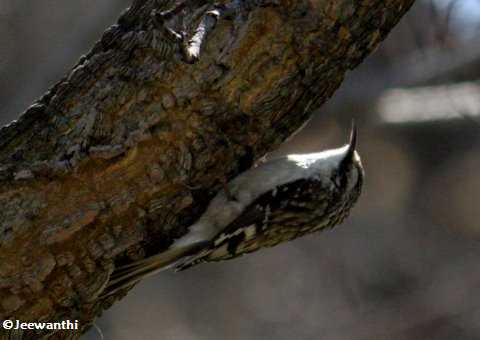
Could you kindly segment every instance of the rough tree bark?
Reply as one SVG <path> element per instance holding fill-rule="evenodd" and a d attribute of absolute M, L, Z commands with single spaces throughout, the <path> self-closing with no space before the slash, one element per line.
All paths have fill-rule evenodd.
<path fill-rule="evenodd" d="M 101 311 L 114 303 L 97 299 L 116 263 L 124 262 L 163 250 L 199 216 L 210 198 L 221 186 L 221 180 L 238 174 L 300 127 L 316 109 L 330 97 L 340 84 L 347 70 L 355 67 L 371 52 L 410 7 L 414 0 L 323 0 L 233 1 L 244 6 L 227 18 L 221 18 L 207 39 L 197 63 L 186 63 L 180 45 L 154 23 L 150 14 L 154 8 L 166 10 L 174 1 L 135 0 L 133 4 L 66 76 L 25 112 L 19 120 L 0 130 L 0 319 L 39 320 L 79 319 L 83 331 Z M 178 14 L 190 32 L 197 26 L 209 4 L 195 8 L 187 8 Z M 76 338 L 80 333 L 56 332 L 51 338 Z M 182 25 L 174 17 L 166 25 L 177 29 Z M 40 336 L 25 334 L 24 338 Z"/>

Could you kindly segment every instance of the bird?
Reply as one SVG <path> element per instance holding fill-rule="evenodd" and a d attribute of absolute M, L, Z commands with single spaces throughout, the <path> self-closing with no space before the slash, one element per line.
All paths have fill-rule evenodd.
<path fill-rule="evenodd" d="M 113 272 L 101 296 L 105 297 L 131 287 L 143 279 L 166 269 L 171 268 L 181 271 L 200 263 L 230 259 L 287 241 L 295 239 L 301 236 L 333 227 L 343 222 L 360 196 L 364 179 L 364 171 L 360 157 L 356 150 L 357 138 L 357 129 L 353 123 L 349 142 L 344 146 L 315 153 L 293 154 L 275 158 L 241 173 L 225 185 L 210 202 L 205 211 L 196 222 L 191 225 L 187 234 L 174 241 L 166 251 L 117 268 Z"/>

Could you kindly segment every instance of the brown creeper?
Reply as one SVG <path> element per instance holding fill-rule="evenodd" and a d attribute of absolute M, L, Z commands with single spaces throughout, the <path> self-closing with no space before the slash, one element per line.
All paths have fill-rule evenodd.
<path fill-rule="evenodd" d="M 119 268 L 113 274 L 103 295 L 109 295 L 118 290 L 129 287 L 144 278 L 164 269 L 172 267 L 182 270 L 201 262 L 216 261 L 232 258 L 302 236 L 306 234 L 335 226 L 343 221 L 360 195 L 364 174 L 359 155 L 355 150 L 357 135 L 353 126 L 349 144 L 340 148 L 328 150 L 319 153 L 290 155 L 268 161 L 239 175 L 227 184 L 227 189 L 218 193 L 212 200 L 203 215 L 189 228 L 189 232 L 177 240 L 164 252 Z"/>

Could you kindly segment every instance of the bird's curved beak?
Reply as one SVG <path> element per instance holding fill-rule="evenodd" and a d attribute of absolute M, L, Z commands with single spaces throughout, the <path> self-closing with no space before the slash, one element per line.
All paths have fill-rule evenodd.
<path fill-rule="evenodd" d="M 346 154 L 345 159 L 353 160 L 354 154 L 356 149 L 357 141 L 357 129 L 354 120 L 352 120 L 352 125 L 350 135 L 350 139 L 348 145 L 347 153 Z"/>

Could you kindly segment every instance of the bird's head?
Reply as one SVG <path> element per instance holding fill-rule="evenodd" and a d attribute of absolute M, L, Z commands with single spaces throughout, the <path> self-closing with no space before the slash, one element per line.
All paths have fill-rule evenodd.
<path fill-rule="evenodd" d="M 349 143 L 339 148 L 326 150 L 322 152 L 309 154 L 297 155 L 292 155 L 288 156 L 291 160 L 295 161 L 297 165 L 303 168 L 307 177 L 314 178 L 327 182 L 329 181 L 334 188 L 336 192 L 341 193 L 342 195 L 358 197 L 360 193 L 363 182 L 364 172 L 360 157 L 356 150 L 357 142 L 357 130 L 354 124 L 352 124 Z"/>
<path fill-rule="evenodd" d="M 343 192 L 348 195 L 359 195 L 363 184 L 364 172 L 360 157 L 356 150 L 357 142 L 357 130 L 354 124 L 352 124 L 349 143 L 341 148 L 337 149 L 339 151 L 337 161 L 337 166 L 333 168 L 330 175 L 330 179 L 337 189 L 341 192 Z"/>

